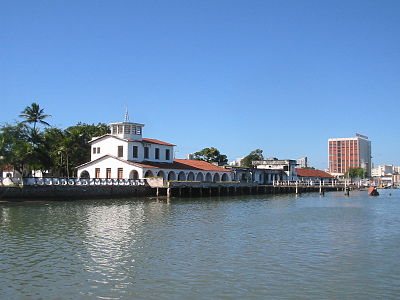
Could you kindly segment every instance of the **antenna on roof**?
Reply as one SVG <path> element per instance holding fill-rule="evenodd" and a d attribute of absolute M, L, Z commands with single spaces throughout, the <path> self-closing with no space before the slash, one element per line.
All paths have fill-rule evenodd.
<path fill-rule="evenodd" d="M 126 109 L 124 118 L 124 122 L 129 122 L 129 119 L 128 108 L 126 104 Z"/>

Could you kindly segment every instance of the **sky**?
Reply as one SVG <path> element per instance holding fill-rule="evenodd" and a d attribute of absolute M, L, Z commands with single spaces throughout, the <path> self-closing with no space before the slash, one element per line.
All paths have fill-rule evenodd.
<path fill-rule="evenodd" d="M 38 1 L 0 0 L 0 124 L 17 122 L 19 113 L 34 101 L 52 116 L 48 121 L 54 126 L 65 128 L 80 122 L 91 123 L 123 121 L 126 106 L 132 121 L 145 124 L 143 135 L 176 144 L 176 157 L 182 158 L 206 147 L 216 147 L 231 160 L 244 156 L 254 149 L 262 149 L 264 156 L 291 159 L 307 156 L 312 166 L 322 169 L 327 167 L 327 138 L 352 137 L 357 133 L 368 136 L 371 142 L 374 165 L 387 164 L 400 165 L 400 124 L 399 120 L 400 72 L 400 1 L 337 0 L 333 1 L 306 0 L 246 1 L 231 0 L 105 1 Z"/>

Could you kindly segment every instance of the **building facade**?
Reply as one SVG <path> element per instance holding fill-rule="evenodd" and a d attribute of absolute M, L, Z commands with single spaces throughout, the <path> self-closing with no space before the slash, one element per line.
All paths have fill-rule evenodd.
<path fill-rule="evenodd" d="M 297 175 L 295 171 L 296 165 L 297 165 L 296 160 L 271 158 L 266 159 L 258 161 L 253 161 L 252 164 L 256 170 L 255 174 L 254 181 L 261 183 L 266 184 L 272 183 L 278 181 L 297 181 Z"/>
<path fill-rule="evenodd" d="M 305 168 L 309 167 L 308 158 L 306 157 L 302 157 L 304 158 L 300 158 L 296 160 L 297 167 L 300 168 Z"/>
<path fill-rule="evenodd" d="M 396 173 L 395 168 L 393 165 L 379 165 L 378 167 L 374 168 L 372 168 L 371 173 L 372 177 L 378 177 L 385 176 L 391 174 L 389 175 Z"/>
<path fill-rule="evenodd" d="M 328 173 L 321 170 L 313 169 L 308 169 L 296 168 L 297 177 L 300 182 L 304 182 L 312 184 L 318 184 L 320 183 L 325 184 L 329 184 L 333 182 L 335 178 L 335 177 Z"/>
<path fill-rule="evenodd" d="M 111 130 L 111 134 L 106 134 L 102 136 L 93 138 L 90 142 L 91 148 L 91 160 L 88 162 L 77 167 L 77 173 L 79 178 L 134 179 L 140 179 L 152 177 L 161 177 L 166 180 L 189 181 L 207 181 L 212 182 L 232 180 L 232 172 L 223 168 L 203 161 L 184 159 L 174 159 L 174 149 L 175 145 L 155 139 L 151 139 L 142 137 L 143 129 L 144 125 L 127 121 L 109 124 Z"/>
<path fill-rule="evenodd" d="M 366 172 L 367 176 L 371 176 L 371 158 L 372 160 L 371 151 L 371 141 L 368 140 L 368 137 L 357 134 L 356 137 L 348 138 L 332 138 L 328 140 L 328 155 L 329 173 L 335 176 L 342 176 L 351 168 L 355 168 L 362 167 Z"/>

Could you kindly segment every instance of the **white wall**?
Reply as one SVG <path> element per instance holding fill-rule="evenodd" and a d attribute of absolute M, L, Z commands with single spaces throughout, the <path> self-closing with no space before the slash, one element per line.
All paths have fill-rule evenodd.
<path fill-rule="evenodd" d="M 145 160 L 149 161 L 160 162 L 165 162 L 172 163 L 173 161 L 173 146 L 162 145 L 150 143 L 129 142 L 128 147 L 128 160 L 130 160 L 140 162 Z M 138 158 L 133 158 L 133 146 L 138 146 Z M 149 158 L 147 159 L 144 158 L 144 146 L 149 147 Z M 165 160 L 165 152 L 166 148 L 170 150 L 170 155 L 169 160 Z M 159 159 L 155 159 L 155 150 L 156 148 L 160 149 L 160 155 Z"/>
<path fill-rule="evenodd" d="M 129 175 L 132 170 L 136 170 L 139 174 L 139 178 L 143 178 L 142 170 L 140 167 L 136 167 L 127 163 L 125 163 L 117 159 L 110 157 L 106 157 L 101 159 L 95 163 L 85 166 L 78 168 L 78 177 L 81 177 L 81 173 L 85 170 L 89 172 L 90 178 L 95 178 L 95 169 L 100 167 L 100 178 L 106 178 L 106 169 L 111 167 L 111 178 L 117 178 L 118 173 L 118 168 L 123 168 L 123 178 L 129 179 Z"/>
<path fill-rule="evenodd" d="M 173 146 L 162 145 L 150 143 L 132 142 L 124 141 L 119 139 L 112 136 L 108 136 L 96 141 L 91 143 L 91 161 L 95 160 L 108 154 L 114 156 L 118 157 L 118 146 L 123 146 L 123 155 L 122 159 L 140 162 L 145 161 L 143 160 L 158 162 L 166 162 L 173 163 Z M 133 146 L 138 146 L 138 158 L 133 158 Z M 144 158 L 144 148 L 145 146 L 149 147 L 149 158 L 147 159 Z M 160 159 L 155 159 L 155 151 L 156 147 L 160 149 Z M 166 149 L 170 149 L 170 156 L 169 161 L 165 159 L 166 155 L 165 154 Z M 100 153 L 93 153 L 93 148 L 100 148 Z"/>
<path fill-rule="evenodd" d="M 124 148 L 123 155 L 122 159 L 128 160 L 128 147 L 127 149 L 128 142 L 126 141 L 121 140 L 111 136 L 107 136 L 97 141 L 91 143 L 91 159 L 92 161 L 101 157 L 108 154 L 114 156 L 118 157 L 118 146 L 123 146 Z M 100 153 L 93 154 L 93 148 L 96 147 L 100 147 Z"/>

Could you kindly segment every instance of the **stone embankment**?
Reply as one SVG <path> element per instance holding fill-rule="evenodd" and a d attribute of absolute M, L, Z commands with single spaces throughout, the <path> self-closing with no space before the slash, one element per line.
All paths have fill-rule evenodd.
<path fill-rule="evenodd" d="M 62 200 L 62 201 L 83 199 L 100 198 L 145 197 L 199 197 L 260 194 L 298 194 L 312 192 L 318 192 L 323 195 L 326 191 L 335 191 L 344 190 L 344 186 L 331 186 L 289 185 L 259 185 L 255 183 L 227 182 L 193 182 L 165 181 L 160 178 L 152 178 L 132 184 L 128 182 L 114 181 L 104 181 L 103 184 L 83 184 L 77 181 L 73 184 L 59 185 L 53 184 L 13 186 L 6 186 L 0 187 L 0 200 L 7 201 L 48 200 Z"/>

